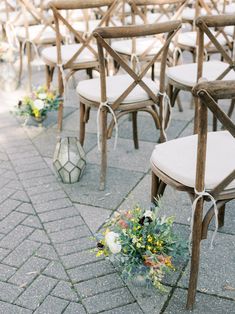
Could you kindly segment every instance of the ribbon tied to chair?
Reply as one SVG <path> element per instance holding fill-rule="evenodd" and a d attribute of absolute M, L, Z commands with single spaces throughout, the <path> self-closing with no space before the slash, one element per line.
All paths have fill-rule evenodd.
<path fill-rule="evenodd" d="M 167 139 L 167 136 L 165 132 L 168 128 L 170 123 L 172 107 L 171 109 L 171 102 L 169 97 L 166 92 L 161 93 L 159 90 L 158 95 L 163 97 L 162 106 L 162 123 L 161 121 L 162 127 L 162 131 L 166 139 Z M 168 109 L 169 111 L 169 118 L 166 122 L 166 113 Z"/>
<path fill-rule="evenodd" d="M 97 116 L 97 139 L 98 151 L 101 151 L 100 142 L 100 133 L 101 135 L 100 126 L 100 114 L 103 107 L 104 109 L 104 107 L 108 109 L 112 116 L 115 124 L 115 135 L 114 150 L 116 149 L 118 137 L 118 123 L 117 118 L 111 106 L 109 105 L 108 104 L 106 100 L 105 102 L 101 102 L 98 109 Z"/>
<path fill-rule="evenodd" d="M 191 224 L 190 228 L 191 230 L 189 240 L 189 250 L 191 253 L 191 244 L 193 231 L 194 221 L 194 217 L 196 209 L 197 202 L 202 198 L 204 197 L 208 197 L 211 201 L 212 202 L 214 207 L 215 223 L 215 230 L 213 233 L 210 246 L 211 250 L 213 248 L 213 244 L 218 230 L 218 209 L 216 203 L 216 201 L 212 195 L 204 190 L 200 192 L 198 192 L 195 188 L 194 191 L 197 196 L 194 201 L 192 205 L 192 211 Z"/>

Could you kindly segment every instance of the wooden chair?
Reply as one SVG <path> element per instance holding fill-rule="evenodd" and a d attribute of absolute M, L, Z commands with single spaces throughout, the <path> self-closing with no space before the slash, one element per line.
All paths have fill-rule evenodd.
<path fill-rule="evenodd" d="M 96 47 L 93 43 L 93 38 L 92 33 L 86 33 L 86 37 L 82 35 L 81 31 L 75 29 L 76 23 L 73 26 L 74 20 L 71 22 L 62 15 L 67 11 L 69 15 L 74 10 L 85 10 L 106 7 L 106 10 L 102 17 L 99 21 L 98 26 L 108 25 L 110 19 L 118 1 L 106 0 L 85 0 L 70 1 L 58 0 L 50 3 L 50 6 L 53 12 L 56 30 L 56 46 L 45 48 L 42 52 L 42 58 L 46 65 L 47 81 L 47 86 L 49 87 L 53 76 L 54 68 L 58 66 L 58 87 L 60 95 L 64 95 L 64 100 L 66 95 L 66 85 L 69 79 L 76 71 L 85 69 L 87 70 L 98 69 L 98 55 Z M 60 103 L 58 114 L 58 126 L 59 132 L 62 128 L 63 110 L 63 102 Z M 67 33 L 72 41 L 72 43 L 65 43 L 61 35 L 61 28 L 67 29 Z"/>
<path fill-rule="evenodd" d="M 195 0 L 192 10 L 193 10 L 194 14 L 191 21 L 192 25 L 192 30 L 188 31 L 181 32 L 177 37 L 177 45 L 179 53 L 177 57 L 180 57 L 184 51 L 188 51 L 192 54 L 193 62 L 196 62 L 198 45 L 198 35 L 195 23 L 198 17 L 202 16 L 215 15 L 219 15 L 223 14 L 223 7 L 219 6 L 217 1 L 217 6 L 213 0 Z M 213 34 L 215 35 L 222 46 L 226 46 L 232 49 L 232 39 L 228 37 L 225 33 L 217 32 L 213 29 Z M 214 47 L 210 45 L 210 41 L 205 42 L 204 50 L 207 58 L 209 59 L 211 55 L 217 53 L 217 51 Z M 184 22 L 188 20 L 184 17 L 182 12 L 182 21 Z M 224 3 L 227 0 L 223 0 Z"/>
<path fill-rule="evenodd" d="M 131 7 L 131 15 L 130 24 L 135 25 L 139 25 L 156 23 L 163 22 L 180 19 L 180 15 L 183 9 L 187 2 L 187 0 L 128 0 L 128 2 Z M 112 48 L 124 57 L 131 62 L 132 67 L 135 68 L 141 69 L 141 64 L 147 62 L 152 59 L 152 56 L 156 54 L 161 48 L 164 41 L 163 34 L 157 34 L 156 36 L 148 37 L 136 38 L 120 40 L 116 40 L 112 42 Z M 168 58 L 168 64 L 173 62 L 173 56 L 174 46 L 173 42 L 170 46 L 171 58 Z M 157 13 L 150 13 L 148 8 L 154 6 L 158 9 Z M 152 70 L 152 79 L 154 80 L 155 76 L 154 73 L 154 64 Z"/>
<path fill-rule="evenodd" d="M 132 113 L 133 127 L 133 131 L 135 148 L 138 148 L 137 121 L 137 115 L 138 111 L 145 111 L 151 114 L 155 122 L 156 127 L 160 129 L 160 141 L 166 140 L 165 134 L 166 120 L 167 122 L 169 113 L 166 108 L 165 79 L 165 71 L 169 45 L 171 41 L 182 24 L 178 21 L 171 22 L 138 26 L 112 27 L 96 29 L 93 34 L 96 38 L 98 47 L 99 57 L 100 79 L 94 79 L 78 82 L 77 90 L 80 100 L 80 141 L 83 146 L 85 135 L 85 125 L 89 118 L 89 112 L 91 107 L 98 109 L 98 120 L 100 120 L 101 130 L 101 162 L 100 185 L 102 191 L 105 187 L 105 183 L 107 163 L 107 138 L 111 137 L 114 124 L 117 126 L 117 120 L 126 114 Z M 152 59 L 138 75 L 133 70 L 118 53 L 114 51 L 107 41 L 114 38 L 128 38 L 144 36 L 151 36 L 165 32 L 166 36 L 165 42 L 160 50 L 154 55 Z M 125 75 L 106 76 L 105 69 L 105 60 L 104 49 L 114 59 L 127 74 Z M 160 72 L 159 89 L 155 82 L 150 79 L 145 77 L 146 73 L 160 56 L 161 54 L 161 68 Z M 108 128 L 107 124 L 107 114 L 112 113 L 112 121 Z"/>
<path fill-rule="evenodd" d="M 31 66 L 33 60 L 36 60 L 37 65 L 41 65 L 40 54 L 40 48 L 48 45 L 55 44 L 56 39 L 56 35 L 55 28 L 52 22 L 52 17 L 48 11 L 47 5 L 45 4 L 46 0 L 41 0 L 38 7 L 32 2 L 28 0 L 17 0 L 21 8 L 21 19 L 23 19 L 23 26 L 18 26 L 14 27 L 14 32 L 17 39 L 19 43 L 19 56 L 20 60 L 19 79 L 20 83 L 22 73 L 23 65 L 23 59 L 24 51 L 26 50 L 27 59 L 28 81 L 28 87 L 31 91 L 32 85 L 32 71 Z"/>
<path fill-rule="evenodd" d="M 157 145 L 151 156 L 152 182 L 152 200 L 155 204 L 158 198 L 163 195 L 166 185 L 170 185 L 177 190 L 184 191 L 188 193 L 193 202 L 192 215 L 192 248 L 191 265 L 187 303 L 187 309 L 192 309 L 195 301 L 199 266 L 200 252 L 200 243 L 202 239 L 206 239 L 208 227 L 214 215 L 216 219 L 216 226 L 221 227 L 224 223 L 225 204 L 235 198 L 235 124 L 221 108 L 217 102 L 221 99 L 235 99 L 235 80 L 231 81 L 220 81 L 204 82 L 197 85 L 194 89 L 195 96 L 199 98 L 198 104 L 199 118 L 199 130 L 198 135 L 194 135 L 177 139 L 161 144 Z M 208 118 L 207 120 L 208 111 L 212 112 L 224 127 L 225 131 L 208 132 Z M 204 201 L 214 201 L 216 206 L 212 205 L 203 217 Z"/>
<path fill-rule="evenodd" d="M 198 78 L 202 76 L 209 80 L 223 79 L 235 79 L 234 67 L 233 66 L 233 61 L 230 55 L 230 50 L 225 50 L 225 47 L 219 42 L 218 37 L 214 33 L 212 29 L 217 26 L 217 32 L 226 37 L 224 34 L 224 27 L 231 26 L 234 30 L 235 22 L 235 15 L 222 15 L 218 16 L 206 16 L 198 18 L 195 25 L 198 27 L 199 36 L 198 41 L 198 51 L 200 51 L 200 58 L 198 54 L 198 63 L 191 63 L 179 65 L 168 68 L 167 73 L 169 88 L 169 93 L 172 105 L 174 105 L 175 100 L 180 90 L 183 90 L 191 92 L 193 87 L 196 83 Z M 220 54 L 224 61 L 204 61 L 205 41 L 208 46 L 209 43 L 211 48 L 213 46 L 213 50 Z M 198 77 L 198 64 L 202 74 Z M 195 115 L 196 120 L 197 115 Z"/>

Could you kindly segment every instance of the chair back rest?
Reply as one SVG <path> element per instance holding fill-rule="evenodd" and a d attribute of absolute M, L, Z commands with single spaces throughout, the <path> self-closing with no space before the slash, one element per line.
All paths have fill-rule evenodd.
<path fill-rule="evenodd" d="M 43 26 L 38 29 L 34 28 L 33 41 L 34 43 L 38 43 L 42 38 L 45 33 L 49 30 L 52 34 L 49 39 L 49 42 L 51 42 L 51 38 L 56 36 L 52 36 L 55 32 L 55 28 L 52 22 L 53 21 L 52 17 L 49 12 L 48 4 L 48 0 L 40 0 L 37 2 L 26 0 L 17 0 L 20 4 L 24 20 L 24 25 L 26 32 L 26 40 L 30 40 L 29 27 L 32 25 L 39 25 Z M 46 42 L 46 35 L 44 38 L 45 44 Z"/>
<path fill-rule="evenodd" d="M 231 51 L 233 48 L 230 37 L 225 34 L 224 28 L 229 26 L 235 28 L 235 15 L 221 15 L 219 16 L 208 16 L 200 17 L 196 20 L 196 24 L 198 28 L 198 72 L 197 76 L 198 80 L 202 77 L 202 73 L 204 54 L 205 49 L 210 45 L 212 45 L 217 49 L 219 54 L 222 56 L 224 61 L 228 63 L 228 67 L 215 79 L 221 80 L 231 71 L 235 70 L 235 62 L 231 56 Z M 220 43 L 217 36 L 222 36 L 226 39 L 227 46 Z M 204 45 L 205 35 L 209 38 L 209 43 Z M 212 33 L 211 28 L 216 29 L 216 33 Z"/>
<path fill-rule="evenodd" d="M 136 24 L 136 18 L 140 19 L 145 24 L 155 23 L 169 20 L 175 20 L 180 18 L 181 14 L 188 2 L 188 0 L 128 0 L 129 5 L 131 6 L 132 24 Z M 148 16 L 154 16 L 155 12 L 155 19 L 150 21 L 148 20 Z"/>
<path fill-rule="evenodd" d="M 206 163 L 207 139 L 208 113 L 208 109 L 215 115 L 218 120 L 222 124 L 223 128 L 229 132 L 235 142 L 235 126 L 234 119 L 232 120 L 224 110 L 223 111 L 220 103 L 219 105 L 219 100 L 223 100 L 227 99 L 235 101 L 235 80 L 227 81 L 223 81 L 219 80 L 217 81 L 207 81 L 201 82 L 194 87 L 193 92 L 195 96 L 199 97 L 199 103 L 198 101 L 199 111 L 199 125 L 198 140 L 197 161 L 196 190 L 200 192 L 204 190 L 204 186 Z M 234 168 L 232 172 L 227 174 L 223 179 L 210 193 L 216 200 L 221 194 L 235 178 L 235 159 L 234 162 Z M 235 196 L 235 191 L 233 191 L 233 199 Z"/>
<path fill-rule="evenodd" d="M 165 73 L 168 54 L 168 49 L 171 41 L 181 26 L 181 21 L 172 21 L 170 22 L 153 24 L 116 27 L 99 28 L 94 31 L 94 36 L 97 40 L 99 59 L 101 90 L 101 102 L 107 102 L 106 85 L 105 56 L 105 50 L 133 80 L 133 83 L 126 87 L 125 91 L 115 100 L 111 106 L 113 110 L 116 110 L 119 106 L 138 84 L 149 96 L 151 103 L 158 104 L 161 108 L 161 103 L 163 99 L 163 95 L 165 91 Z M 137 74 L 119 54 L 109 45 L 108 40 L 116 38 L 128 38 L 148 36 L 154 36 L 163 33 L 165 34 L 165 41 L 159 50 L 145 66 L 141 72 Z M 151 89 L 143 80 L 144 77 L 148 71 L 157 60 L 161 57 L 160 83 L 158 96 Z"/>
<path fill-rule="evenodd" d="M 80 43 L 81 45 L 78 49 L 72 56 L 63 66 L 65 68 L 76 68 L 76 63 L 75 61 L 84 50 L 86 47 L 93 54 L 96 59 L 98 59 L 98 55 L 97 52 L 92 45 L 93 35 L 92 37 L 92 31 L 88 32 L 87 23 L 89 22 L 86 18 L 84 22 L 84 27 L 86 31 L 82 31 L 76 28 L 76 23 L 74 23 L 74 20 L 71 21 L 64 16 L 64 12 L 68 12 L 68 17 L 71 12 L 76 10 L 80 10 L 84 16 L 87 15 L 88 10 L 99 9 L 99 12 L 101 12 L 101 19 L 97 23 L 97 27 L 106 26 L 109 24 L 116 7 L 119 0 L 77 0 L 71 0 L 67 1 L 63 0 L 57 0 L 50 3 L 50 7 L 53 12 L 55 24 L 57 41 L 56 39 L 57 53 L 57 63 L 62 65 L 61 51 L 61 47 L 64 43 L 61 29 L 64 28 L 67 32 L 67 37 L 69 33 L 70 40 L 71 38 L 75 43 Z"/>
<path fill-rule="evenodd" d="M 189 23 L 192 24 L 193 30 L 195 32 L 196 28 L 195 22 L 198 17 L 205 15 L 219 15 L 224 13 L 226 8 L 227 0 L 216 1 L 214 0 L 195 0 L 193 1 L 188 1 L 188 6 L 187 10 L 189 10 L 190 11 L 186 14 L 183 13 L 182 18 L 183 22 Z"/>

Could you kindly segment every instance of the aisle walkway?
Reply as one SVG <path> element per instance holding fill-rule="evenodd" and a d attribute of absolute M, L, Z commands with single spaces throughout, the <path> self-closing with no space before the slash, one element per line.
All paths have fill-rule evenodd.
<path fill-rule="evenodd" d="M 95 114 L 91 118 L 93 124 L 89 125 L 85 148 L 87 153 L 88 164 L 81 181 L 73 185 L 65 185 L 59 182 L 53 171 L 51 164 L 56 141 L 56 113 L 51 113 L 41 127 L 30 122 L 25 126 L 9 112 L 22 94 L 20 90 L 12 93 L 1 92 L 0 115 L 0 289 L 0 313 L 8 314 L 19 313 L 66 313 L 92 313 L 133 314 L 184 313 L 187 282 L 188 264 L 179 265 L 179 270 L 165 280 L 169 290 L 169 294 L 160 294 L 153 290 L 138 288 L 124 282 L 109 262 L 101 258 L 97 259 L 91 249 L 96 245 L 92 237 L 102 226 L 105 220 L 112 215 L 115 210 L 129 208 L 138 203 L 145 207 L 149 206 L 150 177 L 149 170 L 149 157 L 158 136 L 149 117 L 141 115 L 139 120 L 140 140 L 140 151 L 134 151 L 131 136 L 131 125 L 127 118 L 122 121 L 118 142 L 118 149 L 114 152 L 110 143 L 107 189 L 103 192 L 98 190 L 99 167 L 99 156 L 97 152 Z M 201 269 L 198 288 L 196 314 L 235 313 L 235 201 L 228 206 L 225 226 L 221 229 L 216 238 L 216 245 L 213 251 L 209 250 L 209 240 L 203 242 Z M 189 233 L 190 204 L 187 196 L 168 189 L 165 196 L 166 215 L 175 215 L 177 231 L 187 238 Z M 172 138 L 192 133 L 192 111 L 187 104 L 183 113 L 175 111 L 168 134 Z M 73 97 L 65 108 L 64 135 L 78 136 L 78 119 L 77 100 Z M 38 76 L 42 80 L 43 76 L 39 72 Z"/>

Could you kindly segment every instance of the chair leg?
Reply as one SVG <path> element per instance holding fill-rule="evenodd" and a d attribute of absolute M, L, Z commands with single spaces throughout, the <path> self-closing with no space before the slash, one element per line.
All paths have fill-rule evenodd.
<path fill-rule="evenodd" d="M 63 118 L 63 114 L 64 100 L 62 100 L 59 105 L 58 112 L 58 131 L 61 132 L 62 130 Z M 58 71 L 58 87 L 59 95 L 62 96 L 64 91 L 62 76 L 62 75 L 61 71 Z"/>
<path fill-rule="evenodd" d="M 138 136 L 137 121 L 137 112 L 133 112 L 132 115 L 132 121 L 133 133 L 133 137 L 134 145 L 135 149 L 138 149 L 139 147 Z"/>
<path fill-rule="evenodd" d="M 51 73 L 50 66 L 46 65 L 45 67 L 46 79 L 46 85 L 47 89 L 50 89 L 51 79 Z"/>
<path fill-rule="evenodd" d="M 87 74 L 91 80 L 93 77 L 93 69 L 91 68 L 87 68 L 86 73 L 87 71 Z"/>
<path fill-rule="evenodd" d="M 179 112 L 183 112 L 183 107 L 181 101 L 179 93 L 176 98 L 177 103 Z"/>
<path fill-rule="evenodd" d="M 213 127 L 212 125 L 213 131 L 215 131 L 217 130 L 217 119 L 215 115 L 213 115 Z"/>
<path fill-rule="evenodd" d="M 152 173 L 152 177 L 151 192 L 151 202 L 155 204 L 156 203 L 157 195 L 158 187 L 159 183 L 159 179 L 154 173 L 153 171 Z"/>
<path fill-rule="evenodd" d="M 85 118 L 85 104 L 84 104 L 80 102 L 80 126 L 79 139 L 82 146 L 84 145 L 85 133 L 85 123 L 86 125 Z"/>
<path fill-rule="evenodd" d="M 231 104 L 228 111 L 228 116 L 231 117 L 234 110 L 235 104 L 235 99 L 232 99 Z"/>
<path fill-rule="evenodd" d="M 162 181 L 152 172 L 152 176 L 151 193 L 151 202 L 155 204 L 157 203 L 158 198 L 162 196 L 165 190 L 166 184 Z"/>
<path fill-rule="evenodd" d="M 61 101 L 59 105 L 58 112 L 58 131 L 60 132 L 62 129 L 63 113 L 63 101 Z"/>
<path fill-rule="evenodd" d="M 155 78 L 155 64 L 154 62 L 151 68 L 151 78 L 154 82 Z"/>
<path fill-rule="evenodd" d="M 28 76 L 28 88 L 30 92 L 32 89 L 32 78 L 31 63 L 31 46 L 30 42 L 26 42 L 26 46 L 27 58 Z"/>
<path fill-rule="evenodd" d="M 22 48 L 23 44 L 21 40 L 19 43 L 19 63 L 20 61 L 19 67 L 18 82 L 19 86 L 20 85 L 21 81 L 23 66 L 23 53 L 22 49 L 24 48 Z"/>
<path fill-rule="evenodd" d="M 224 225 L 225 212 L 225 208 L 226 204 L 225 204 L 219 209 L 218 216 L 218 222 L 219 228 L 223 227 Z"/>
<path fill-rule="evenodd" d="M 192 310 L 195 302 L 196 293 L 198 277 L 199 268 L 200 252 L 200 247 L 202 228 L 202 215 L 203 203 L 203 199 L 199 199 L 197 203 L 194 218 L 193 216 L 194 221 L 192 233 L 192 248 L 191 265 L 189 283 L 188 291 L 187 302 L 186 308 L 189 310 Z"/>
<path fill-rule="evenodd" d="M 106 179 L 107 163 L 107 111 L 108 110 L 105 109 L 101 110 L 101 152 L 101 163 L 100 182 L 100 189 L 102 192 L 105 188 Z"/>

